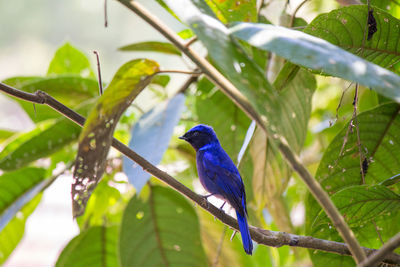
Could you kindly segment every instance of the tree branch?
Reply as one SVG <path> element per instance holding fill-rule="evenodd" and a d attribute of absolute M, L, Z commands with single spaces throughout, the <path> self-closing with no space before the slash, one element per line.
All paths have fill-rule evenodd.
<path fill-rule="evenodd" d="M 228 226 L 234 229 L 239 230 L 237 222 L 234 218 L 226 214 L 218 208 L 209 203 L 205 198 L 195 193 L 168 174 L 156 167 L 125 145 L 113 138 L 112 146 L 142 167 L 146 171 L 152 175 L 165 183 L 177 191 L 181 193 L 207 211 Z M 314 238 L 310 236 L 302 236 L 279 232 L 270 231 L 252 226 L 250 226 L 250 231 L 252 239 L 260 244 L 276 247 L 280 247 L 285 245 L 299 247 L 314 249 L 344 255 L 351 255 L 348 244 Z M 24 92 L 2 83 L 0 83 L 0 90 L 12 96 L 34 103 L 47 105 L 81 126 L 85 123 L 85 118 L 61 103 L 46 93 L 41 91 L 37 91 L 33 94 Z M 391 264 L 396 264 L 400 266 L 400 255 L 393 253 L 385 253 L 383 262 Z M 377 251 L 367 248 L 362 248 L 365 254 L 369 255 Z"/>
<path fill-rule="evenodd" d="M 385 257 L 387 255 L 393 251 L 395 249 L 400 246 L 400 232 L 393 237 L 385 244 L 380 248 L 382 249 L 377 250 L 374 252 L 366 259 L 358 265 L 356 266 L 358 267 L 362 267 L 375 266 L 382 261 Z"/>
<path fill-rule="evenodd" d="M 219 87 L 221 91 L 225 94 L 252 119 L 264 130 L 269 137 L 277 143 L 279 149 L 290 166 L 297 172 L 308 187 L 312 194 L 324 210 L 343 239 L 349 246 L 351 252 L 358 264 L 366 258 L 364 251 L 355 237 L 354 234 L 345 221 L 343 217 L 330 199 L 328 194 L 324 191 L 320 185 L 302 164 L 297 156 L 293 153 L 285 139 L 281 136 L 277 136 L 269 134 L 265 123 L 257 112 L 253 108 L 250 103 L 234 85 L 224 76 L 209 62 L 204 58 L 197 54 L 194 50 L 187 46 L 179 36 L 162 22 L 143 7 L 137 1 L 131 0 L 117 0 L 131 10 L 157 30 L 194 62 L 205 75 L 215 84 Z"/>

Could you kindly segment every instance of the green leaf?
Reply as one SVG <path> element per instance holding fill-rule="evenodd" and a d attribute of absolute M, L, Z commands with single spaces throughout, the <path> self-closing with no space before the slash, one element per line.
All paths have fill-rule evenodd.
<path fill-rule="evenodd" d="M 65 105 L 71 107 L 76 106 L 89 99 L 96 97 L 98 94 L 98 84 L 96 80 L 88 78 L 82 78 L 82 77 L 67 75 L 69 76 L 49 77 L 51 78 L 36 79 L 25 83 L 19 89 L 28 92 L 33 93 L 38 90 L 44 91 Z M 35 123 L 37 122 L 52 118 L 58 118 L 62 116 L 51 108 L 45 105 L 35 105 L 35 109 L 32 103 L 20 100 L 17 101 Z"/>
<path fill-rule="evenodd" d="M 8 85 L 16 88 L 20 88 L 27 83 L 31 83 L 31 82 L 43 79 L 42 77 L 36 76 L 16 76 L 14 77 L 8 78 L 2 81 L 4 83 Z"/>
<path fill-rule="evenodd" d="M 386 186 L 390 186 L 395 184 L 399 182 L 400 182 L 400 174 L 398 174 L 381 182 L 380 184 Z"/>
<path fill-rule="evenodd" d="M 176 48 L 173 44 L 165 42 L 153 41 L 146 41 L 148 42 L 143 42 L 135 43 L 121 47 L 117 50 L 124 51 L 145 51 L 156 52 L 175 55 L 181 56 L 181 54 L 180 50 Z"/>
<path fill-rule="evenodd" d="M 369 87 L 381 94 L 390 98 L 395 101 L 400 102 L 400 91 L 396 89 L 400 87 L 400 76 L 397 75 L 385 69 L 367 61 L 323 40 L 299 31 L 292 30 L 278 26 L 261 24 L 240 23 L 229 30 L 231 35 L 248 42 L 252 45 L 265 50 L 273 52 L 282 57 L 287 59 L 296 64 L 330 75 L 356 82 Z"/>
<path fill-rule="evenodd" d="M 374 109 L 361 113 L 357 116 L 362 152 L 362 161 L 368 162 L 368 168 L 365 168 L 365 184 L 373 185 L 385 180 L 400 172 L 400 128 L 400 119 L 398 115 L 400 108 L 398 104 L 391 103 L 382 105 Z M 332 141 L 326 150 L 320 163 L 316 174 L 316 178 L 327 192 L 332 195 L 352 186 L 359 186 L 362 182 L 360 166 L 360 156 L 357 144 L 357 134 L 355 128 L 348 134 L 345 146 L 343 144 L 348 128 L 348 123 Z M 400 219 L 398 213 L 391 213 L 384 216 L 374 218 L 366 222 L 353 223 L 352 230 L 363 246 L 374 248 L 379 248 L 381 244 L 379 240 L 387 241 L 392 236 L 400 230 L 400 225 L 391 223 Z M 335 229 L 331 229 L 328 224 L 313 225 L 322 210 L 317 202 L 309 195 L 306 204 L 306 234 L 319 238 L 341 241 Z M 315 265 L 324 263 L 326 267 L 335 266 L 347 258 L 337 255 L 327 257 L 325 252 L 309 253 Z M 331 260 L 325 262 L 324 257 Z M 339 155 L 342 149 L 344 155 Z M 353 260 L 345 260 L 351 262 Z"/>
<path fill-rule="evenodd" d="M 68 243 L 61 253 L 56 263 L 55 267 L 84 267 L 88 266 L 95 267 L 97 266 L 102 267 L 118 267 L 119 265 L 117 253 L 118 231 L 118 227 L 116 226 L 109 227 L 99 226 L 89 228 L 88 230 L 82 232 Z"/>
<path fill-rule="evenodd" d="M 248 22 L 256 22 L 258 18 L 257 5 L 257 0 L 244 0 L 240 1 L 234 0 L 205 0 L 208 4 L 213 10 L 221 20 L 224 23 L 239 21 Z"/>
<path fill-rule="evenodd" d="M 148 200 L 145 202 L 137 197 L 132 198 L 125 211 L 122 221 L 119 244 L 119 251 L 121 266 L 197 266 L 208 266 L 207 261 L 203 249 L 200 236 L 200 230 L 198 218 L 192 205 L 180 194 L 170 189 L 158 186 L 150 187 L 151 191 Z"/>
<path fill-rule="evenodd" d="M 15 132 L 10 130 L 2 129 L 0 129 L 0 143 L 9 138 L 10 137 L 15 134 Z"/>
<path fill-rule="evenodd" d="M 194 34 L 192 30 L 190 29 L 185 29 L 179 32 L 178 33 L 178 34 L 181 38 L 186 40 L 190 38 L 194 37 Z"/>
<path fill-rule="evenodd" d="M 315 18 L 304 30 L 305 33 L 324 39 L 333 44 L 369 61 L 386 68 L 400 60 L 400 47 L 397 40 L 400 39 L 400 21 L 384 11 L 378 8 L 374 8 L 373 15 L 377 23 L 377 32 L 367 41 L 367 33 L 363 44 L 365 27 L 367 22 L 368 12 L 367 6 L 359 5 L 352 5 L 334 10 L 330 13 L 322 14 Z"/>
<path fill-rule="evenodd" d="M 74 217 L 82 215 L 91 193 L 100 179 L 104 171 L 106 158 L 111 144 L 114 131 L 120 117 L 136 97 L 150 82 L 154 74 L 159 70 L 159 66 L 155 61 L 144 59 L 137 59 L 124 64 L 117 72 L 102 96 L 98 100 L 96 105 L 89 114 L 79 138 L 79 144 L 74 173 L 74 182 L 72 186 L 73 212 Z"/>
<path fill-rule="evenodd" d="M 123 209 L 127 201 L 123 201 L 120 191 L 114 187 L 109 185 L 110 182 L 113 182 L 107 174 L 99 183 L 92 194 L 88 202 L 85 212 L 83 216 L 76 218 L 81 230 L 88 228 L 86 227 L 118 224 L 121 222 Z"/>
<path fill-rule="evenodd" d="M 400 2 L 399 2 L 396 0 L 375 0 L 370 2 L 372 9 L 375 9 L 375 7 L 378 7 L 390 13 L 395 17 L 399 17 L 400 13 Z M 364 4 L 367 4 L 367 0 L 362 0 L 360 1 Z"/>
<path fill-rule="evenodd" d="M 168 75 L 157 75 L 152 79 L 151 84 L 156 84 L 162 87 L 166 87 L 168 84 L 170 80 L 170 76 Z"/>
<path fill-rule="evenodd" d="M 37 124 L 35 129 L 29 132 L 20 134 L 12 138 L 0 153 L 0 169 L 5 170 L 12 170 L 20 168 L 40 158 L 46 157 L 52 154 L 78 138 L 81 128 L 77 125 L 66 118 L 61 118 L 56 120 L 45 121 Z"/>
<path fill-rule="evenodd" d="M 231 100 L 220 91 L 207 79 L 203 78 L 198 82 L 198 86 L 195 107 L 199 122 L 201 122 L 212 126 L 220 138 L 221 145 L 234 161 L 237 162 L 236 160 L 245 136 L 248 128 L 250 124 L 250 120 L 243 111 L 238 108 Z"/>
<path fill-rule="evenodd" d="M 45 169 L 39 168 L 25 168 L 12 172 L 6 173 L 0 176 L 0 232 L 5 227 L 21 208 L 35 197 L 43 188 L 46 183 L 44 180 L 45 176 Z"/>
<path fill-rule="evenodd" d="M 49 66 L 48 70 L 47 75 L 62 74 L 76 74 L 82 77 L 90 77 L 94 78 L 95 77 L 90 65 L 90 63 L 86 56 L 80 51 L 69 43 L 66 43 L 57 50 Z"/>
<path fill-rule="evenodd" d="M 354 186 L 348 187 L 332 195 L 332 200 L 336 206 L 343 215 L 350 226 L 355 225 L 359 225 L 371 221 L 371 219 L 393 212 L 393 213 L 400 209 L 400 196 L 392 191 L 381 185 L 375 185 L 371 186 L 367 185 L 362 185 L 360 186 Z M 313 224 L 314 228 L 316 225 L 330 222 L 325 212 L 321 212 L 317 217 Z"/>
<path fill-rule="evenodd" d="M 0 233 L 0 264 L 3 264 L 16 247 L 21 240 L 24 234 L 26 221 L 31 213 L 35 210 L 41 199 L 41 193 L 35 197 L 20 210 L 17 215 L 12 218 L 12 219 L 7 225 Z"/>

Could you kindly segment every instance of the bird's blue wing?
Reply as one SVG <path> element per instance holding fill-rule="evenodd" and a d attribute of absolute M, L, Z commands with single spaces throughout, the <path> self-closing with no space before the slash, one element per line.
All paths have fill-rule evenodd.
<path fill-rule="evenodd" d="M 236 167 L 224 150 L 215 150 L 205 151 L 202 158 L 202 167 L 208 179 L 212 181 L 215 187 L 214 189 L 219 192 L 220 196 L 221 194 L 235 210 L 241 212 L 243 217 L 245 209 L 247 208 L 242 206 L 242 199 L 245 198 L 245 194 L 243 182 L 238 171 Z"/>

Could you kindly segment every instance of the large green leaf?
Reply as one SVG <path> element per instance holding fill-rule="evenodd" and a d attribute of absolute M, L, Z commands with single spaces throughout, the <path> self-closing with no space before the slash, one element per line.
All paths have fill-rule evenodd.
<path fill-rule="evenodd" d="M 173 44 L 164 42 L 154 41 L 146 41 L 148 42 L 143 42 L 135 43 L 121 47 L 118 49 L 121 51 L 143 51 L 156 52 L 175 55 L 181 56 L 181 54 L 180 50 L 176 48 Z"/>
<path fill-rule="evenodd" d="M 321 39 L 302 32 L 272 25 L 245 23 L 240 23 L 230 29 L 230 34 L 240 39 L 247 41 L 252 45 L 265 50 L 273 52 L 282 57 L 287 59 L 296 64 L 334 76 L 356 82 L 369 87 L 381 94 L 394 100 L 400 103 L 400 92 L 398 89 L 400 86 L 400 76 L 381 67 L 354 55 L 341 48 Z"/>
<path fill-rule="evenodd" d="M 202 245 L 200 235 L 200 230 L 198 218 L 191 204 L 182 196 L 171 189 L 156 186 L 151 188 L 150 196 L 146 202 L 137 197 L 132 198 L 125 211 L 122 222 L 120 234 L 119 251 L 121 266 L 207 266 L 207 262 Z"/>
<path fill-rule="evenodd" d="M 0 153 L 0 169 L 5 170 L 12 170 L 20 168 L 36 160 L 50 155 L 64 147 L 66 145 L 77 139 L 82 127 L 80 127 L 66 118 L 59 118 L 61 119 L 45 121 L 37 124 L 35 129 L 29 132 L 18 135 L 10 140 Z"/>
<path fill-rule="evenodd" d="M 24 234 L 26 221 L 31 213 L 35 210 L 41 199 L 41 193 L 35 197 L 29 202 L 19 211 L 17 215 L 14 216 L 4 229 L 0 233 L 0 264 L 3 264 L 16 247 L 21 240 Z"/>
<path fill-rule="evenodd" d="M 110 147 L 114 131 L 120 117 L 126 109 L 136 97 L 150 82 L 154 74 L 159 70 L 159 66 L 155 61 L 144 59 L 137 59 L 124 64 L 117 72 L 102 96 L 98 100 L 96 105 L 89 114 L 79 138 L 79 144 L 78 153 L 76 159 L 74 174 L 74 181 L 72 185 L 73 213 L 74 217 L 82 215 L 91 193 L 100 179 L 104 171 L 106 158 Z"/>
<path fill-rule="evenodd" d="M 95 77 L 90 65 L 90 63 L 86 56 L 80 51 L 69 43 L 66 43 L 58 49 L 55 54 L 49 66 L 48 70 L 47 75 L 72 74 L 76 74 L 83 77 Z"/>
<path fill-rule="evenodd" d="M 331 43 L 365 59 L 376 64 L 386 68 L 400 60 L 400 44 L 398 41 L 400 38 L 400 21 L 381 9 L 375 7 L 373 14 L 377 24 L 377 32 L 368 41 L 366 36 L 364 41 L 364 33 L 368 15 L 368 10 L 367 6 L 357 5 L 353 5 L 334 10 L 330 13 L 322 14 L 315 18 L 304 30 L 305 33 L 324 39 Z"/>
<path fill-rule="evenodd" d="M 376 108 L 359 114 L 357 118 L 362 151 L 361 159 L 364 163 L 366 185 L 373 185 L 389 178 L 400 172 L 400 119 L 398 115 L 400 108 L 398 104 L 391 103 L 380 106 Z M 344 129 L 336 136 L 326 150 L 317 170 L 316 178 L 330 195 L 338 194 L 347 188 L 362 184 L 359 149 L 357 145 L 357 134 L 355 129 L 348 133 L 346 145 L 342 147 L 348 128 L 348 124 Z M 374 218 L 366 222 L 362 220 L 352 222 L 352 229 L 362 245 L 373 248 L 379 248 L 381 244 L 379 240 L 387 241 L 393 235 L 400 230 L 399 224 L 392 224 L 399 219 L 398 213 L 390 212 L 383 216 Z M 321 208 L 313 198 L 309 195 L 306 205 L 306 234 L 320 238 L 341 241 L 336 231 L 327 224 L 321 224 L 313 226 L 315 221 L 321 212 Z M 338 255 L 329 255 L 323 252 L 309 253 L 315 265 L 324 264 L 328 267 L 337 265 L 343 260 L 353 262 Z M 393 189 L 399 191 L 395 184 Z M 348 204 L 352 201 L 350 197 Z M 340 151 L 344 152 L 340 156 Z"/>
<path fill-rule="evenodd" d="M 378 7 L 390 13 L 395 17 L 400 18 L 400 2 L 396 0 L 373 0 L 375 1 L 370 1 L 370 3 L 373 10 L 376 7 Z M 362 3 L 366 4 L 369 2 L 366 0 L 361 0 Z"/>
<path fill-rule="evenodd" d="M 2 231 L 19 210 L 36 196 L 43 188 L 46 183 L 44 180 L 45 176 L 45 169 L 39 168 L 25 168 L 12 172 L 6 173 L 0 176 L 0 231 Z"/>
<path fill-rule="evenodd" d="M 90 227 L 88 230 L 82 232 L 68 243 L 68 245 L 64 248 L 59 257 L 55 266 L 58 267 L 84 267 L 88 266 L 95 267 L 97 266 L 102 267 L 118 267 L 119 265 L 117 253 L 118 231 L 118 227 L 116 226 L 109 227 L 101 226 Z"/>
<path fill-rule="evenodd" d="M 250 124 L 250 120 L 243 111 L 238 108 L 230 99 L 221 92 L 207 79 L 203 78 L 198 83 L 197 91 L 199 95 L 196 98 L 195 107 L 198 118 L 198 120 L 202 123 L 208 124 L 212 126 L 220 138 L 221 145 L 234 161 L 237 162 L 236 160 L 248 128 Z"/>
<path fill-rule="evenodd" d="M 358 225 L 366 223 L 379 216 L 394 212 L 400 209 L 400 196 L 392 191 L 381 185 L 375 185 L 371 186 L 365 185 L 359 186 L 350 186 L 332 195 L 332 200 L 336 206 L 343 215 L 349 225 Z M 329 220 L 325 213 L 326 212 L 321 212 L 315 220 L 313 224 L 313 227 L 323 223 L 329 223 Z"/>

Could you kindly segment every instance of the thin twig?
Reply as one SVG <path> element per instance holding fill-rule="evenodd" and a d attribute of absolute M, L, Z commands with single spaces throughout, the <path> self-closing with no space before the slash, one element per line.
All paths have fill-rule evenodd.
<path fill-rule="evenodd" d="M 358 94 L 358 91 L 359 87 L 357 82 L 355 86 L 355 91 L 353 103 L 353 112 L 352 121 L 354 124 L 355 129 L 356 127 L 357 145 L 359 152 L 360 174 L 361 172 L 361 184 L 365 184 L 365 171 L 363 167 L 363 163 L 364 157 L 361 146 L 362 146 L 360 138 L 360 134 L 358 122 L 357 117 Z M 349 126 L 350 128 L 351 126 L 352 122 Z"/>
<path fill-rule="evenodd" d="M 108 21 L 107 6 L 107 0 L 104 0 L 104 26 L 107 27 L 108 27 Z"/>
<path fill-rule="evenodd" d="M 216 255 L 212 265 L 213 267 L 217 267 L 219 262 L 219 258 L 221 254 L 222 248 L 223 243 L 225 238 L 226 232 L 228 227 L 225 225 L 221 235 L 219 243 L 217 249 Z"/>
<path fill-rule="evenodd" d="M 93 52 L 96 56 L 97 63 L 98 77 L 99 90 L 99 94 L 102 95 L 103 93 L 102 81 L 101 74 L 101 69 L 100 64 L 99 55 L 97 51 L 93 51 Z"/>
<path fill-rule="evenodd" d="M 276 136 L 269 134 L 265 119 L 262 119 L 250 103 L 236 87 L 209 62 L 190 47 L 186 47 L 185 44 L 178 35 L 139 3 L 137 1 L 117 0 L 147 22 L 162 34 L 173 44 L 194 62 L 211 81 L 218 86 L 223 93 L 224 93 L 240 108 L 264 130 L 277 144 L 279 149 L 290 166 L 296 171 L 306 184 L 314 197 L 325 211 L 342 237 L 348 245 L 357 263 L 362 261 L 366 256 L 354 234 L 345 221 L 343 217 L 330 199 L 328 194 L 323 190 L 321 186 L 307 170 L 290 148 L 286 140 L 281 136 Z"/>
<path fill-rule="evenodd" d="M 176 70 L 161 70 L 156 73 L 158 74 L 168 73 L 183 74 L 196 75 L 198 76 L 202 74 L 201 71 L 192 71 Z"/>
<path fill-rule="evenodd" d="M 349 88 L 350 88 L 353 83 L 351 82 L 348 87 L 344 90 L 343 91 L 341 97 L 339 101 L 339 103 L 336 109 L 336 121 L 338 121 L 339 117 L 339 110 L 342 104 L 343 99 L 345 94 Z M 340 154 L 341 156 L 341 153 Z"/>
<path fill-rule="evenodd" d="M 186 45 L 184 46 L 188 47 L 192 45 L 192 44 L 198 40 L 196 36 L 194 36 L 194 37 L 187 41 Z"/>
<path fill-rule="evenodd" d="M 400 246 L 400 232 L 393 237 L 385 244 L 380 249 L 376 251 L 372 254 L 365 260 L 356 266 L 359 267 L 364 267 L 375 266 L 379 263 L 382 262 L 386 255 L 390 253 L 395 249 Z"/>
<path fill-rule="evenodd" d="M 294 22 L 295 18 L 295 17 L 297 13 L 304 4 L 310 0 L 305 0 L 299 4 L 293 13 L 290 20 L 289 27 L 293 27 Z"/>
<path fill-rule="evenodd" d="M 185 93 L 185 91 L 189 88 L 191 84 L 195 83 L 198 79 L 199 76 L 197 74 L 195 75 L 190 76 L 180 88 L 177 92 L 177 94 L 181 93 Z"/>
<path fill-rule="evenodd" d="M 187 197 L 231 228 L 239 230 L 238 224 L 236 220 L 207 201 L 204 200 L 204 197 L 197 194 L 168 174 L 156 167 L 125 145 L 114 138 L 112 141 L 112 146 L 126 156 L 141 166 L 144 170 L 165 183 Z M 320 239 L 309 236 L 302 236 L 279 232 L 270 231 L 252 226 L 249 226 L 252 239 L 258 243 L 263 244 L 268 246 L 279 247 L 286 245 L 314 249 L 344 255 L 351 255 L 348 244 Z M 2 83 L 0 83 L 0 90 L 12 96 L 34 103 L 47 105 L 81 126 L 85 123 L 85 118 L 79 114 L 64 105 L 43 91 L 37 91 L 33 94 L 24 92 Z M 384 262 L 400 265 L 400 255 L 394 253 L 390 253 L 385 256 Z M 375 250 L 367 248 L 362 248 L 364 253 L 368 255 L 372 254 Z"/>

